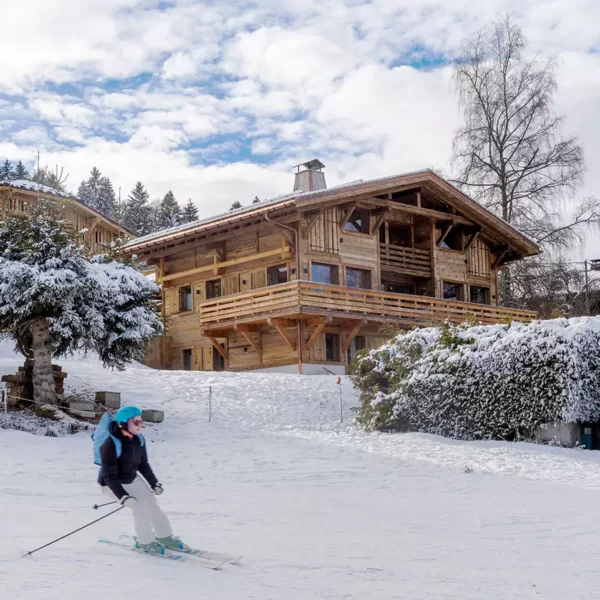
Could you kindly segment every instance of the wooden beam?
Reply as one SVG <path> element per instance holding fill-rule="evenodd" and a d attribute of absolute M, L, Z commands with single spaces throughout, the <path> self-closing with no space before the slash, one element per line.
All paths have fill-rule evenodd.
<path fill-rule="evenodd" d="M 245 340 L 250 344 L 261 359 L 262 359 L 262 349 L 258 343 L 253 339 L 249 331 L 241 330 L 241 333 Z"/>
<path fill-rule="evenodd" d="M 420 189 L 418 189 L 416 195 L 416 204 L 418 208 L 420 208 L 422 207 L 421 202 L 421 193 Z"/>
<path fill-rule="evenodd" d="M 312 317 L 314 318 L 307 319 L 305 322 L 307 326 L 312 327 L 317 327 L 321 322 L 323 318 L 324 317 Z M 331 317 L 327 317 L 328 324 L 330 322 L 331 322 L 332 318 Z"/>
<path fill-rule="evenodd" d="M 260 332 L 261 330 L 261 325 L 243 324 L 235 324 L 233 328 L 234 328 L 235 331 L 246 332 Z"/>
<path fill-rule="evenodd" d="M 441 246 L 443 242 L 454 226 L 454 223 L 450 223 L 441 236 L 437 241 L 436 244 L 438 248 L 441 247 Z"/>
<path fill-rule="evenodd" d="M 329 317 L 327 318 L 323 318 L 316 327 L 316 328 L 311 337 L 308 341 L 305 346 L 305 351 L 309 351 L 321 334 L 326 325 L 333 319 Z"/>
<path fill-rule="evenodd" d="M 469 226 L 475 226 L 476 224 L 472 221 L 460 215 L 445 212 L 432 209 L 420 208 L 419 207 L 401 203 L 372 197 L 364 200 L 373 206 L 385 207 L 389 209 L 412 214 L 429 217 L 439 220 L 454 220 L 457 224 L 461 224 Z"/>
<path fill-rule="evenodd" d="M 210 272 L 216 269 L 217 271 L 224 268 L 248 262 L 258 261 L 268 257 L 281 256 L 282 252 L 281 248 L 264 252 L 257 254 L 227 261 L 219 262 L 214 261 L 212 265 L 195 268 L 164 276 L 162 281 L 169 281 L 195 275 L 205 272 Z M 286 246 L 284 250 L 286 254 L 291 254 L 292 250 L 289 246 Z"/>
<path fill-rule="evenodd" d="M 295 327 L 296 325 L 296 321 L 292 319 L 280 318 L 267 318 L 267 323 L 271 326 L 275 326 L 275 322 L 281 326 L 286 327 Z"/>
<path fill-rule="evenodd" d="M 370 230 L 370 235 L 374 235 L 374 234 L 382 224 L 388 213 L 388 212 L 389 211 L 385 210 L 379 214 L 371 225 Z"/>
<path fill-rule="evenodd" d="M 345 226 L 349 220 L 357 205 L 353 204 L 349 206 L 348 206 L 343 213 L 339 223 L 339 228 L 343 230 Z"/>
<path fill-rule="evenodd" d="M 268 323 L 274 327 L 292 350 L 296 352 L 296 346 L 287 333 L 285 328 L 290 322 L 294 325 L 297 325 L 292 321 L 281 319 L 268 319 Z"/>
<path fill-rule="evenodd" d="M 323 213 L 324 212 L 320 211 L 308 217 L 308 222 L 305 231 L 305 238 L 308 238 L 318 219 L 322 216 Z"/>
<path fill-rule="evenodd" d="M 227 352 L 221 345 L 216 338 L 209 334 L 205 336 L 210 340 L 213 345 L 225 360 L 229 360 L 229 357 Z"/>
<path fill-rule="evenodd" d="M 500 265 L 503 258 L 509 253 L 510 249 L 507 245 L 501 252 L 496 259 L 493 264 L 492 267 L 493 270 L 498 268 Z"/>
<path fill-rule="evenodd" d="M 469 250 L 469 249 L 477 239 L 482 231 L 479 229 L 473 233 L 469 239 L 465 247 L 465 251 Z"/>
<path fill-rule="evenodd" d="M 97 226 L 100 222 L 100 218 L 94 218 L 92 221 L 91 227 L 88 228 L 88 232 L 87 232 L 90 237 L 95 230 Z"/>
<path fill-rule="evenodd" d="M 349 348 L 353 340 L 359 332 L 363 325 L 364 321 L 357 324 L 349 333 L 346 337 L 342 344 L 342 354 L 345 354 Z"/>

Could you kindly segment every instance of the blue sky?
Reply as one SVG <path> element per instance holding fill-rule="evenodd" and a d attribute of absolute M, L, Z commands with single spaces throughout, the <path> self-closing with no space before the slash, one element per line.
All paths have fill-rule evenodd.
<path fill-rule="evenodd" d="M 593 166 L 600 162 L 600 68 L 599 41 L 600 3 L 595 0 L 452 0 L 265 0 L 253 2 L 202 2 L 195 0 L 56 0 L 49 2 L 23 0 L 0 38 L 0 55 L 9 57 L 0 70 L 0 156 L 33 164 L 39 149 L 42 164 L 65 166 L 72 191 L 95 165 L 126 193 L 141 179 L 154 198 L 172 189 L 181 203 L 192 197 L 204 215 L 225 209 L 234 199 L 248 204 L 257 194 L 262 199 L 292 190 L 292 166 L 314 157 L 324 161 L 329 185 L 432 166 L 449 175 L 452 134 L 462 122 L 450 78 L 452 59 L 459 54 L 462 41 L 501 11 L 514 12 L 530 42 L 531 52 L 560 56 L 558 111 L 565 115 L 565 130 L 578 135 L 585 150 L 589 168 L 582 194 L 600 195 L 600 174 Z"/>

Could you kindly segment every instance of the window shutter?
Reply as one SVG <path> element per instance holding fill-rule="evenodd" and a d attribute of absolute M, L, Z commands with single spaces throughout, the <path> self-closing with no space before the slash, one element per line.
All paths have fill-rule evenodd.
<path fill-rule="evenodd" d="M 193 301 L 194 311 L 197 307 L 197 304 L 206 300 L 205 293 L 205 282 L 198 282 L 193 284 L 192 288 L 193 296 Z"/>
<path fill-rule="evenodd" d="M 252 289 L 263 288 L 261 287 L 266 287 L 266 271 L 264 268 L 251 272 L 251 279 L 252 283 L 251 285 Z"/>
<path fill-rule="evenodd" d="M 203 370 L 208 371 L 213 371 L 213 363 L 212 359 L 213 355 L 213 346 L 203 348 Z"/>
<path fill-rule="evenodd" d="M 173 295 L 177 296 L 177 288 L 171 288 L 163 288 L 163 293 L 164 313 L 166 317 L 172 314 L 172 297 Z"/>
<path fill-rule="evenodd" d="M 239 292 L 239 274 L 234 274 L 236 275 L 231 275 L 223 278 L 223 295 L 235 294 Z"/>

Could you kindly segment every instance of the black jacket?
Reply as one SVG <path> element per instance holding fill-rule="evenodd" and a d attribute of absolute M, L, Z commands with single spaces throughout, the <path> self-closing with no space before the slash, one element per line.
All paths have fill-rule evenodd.
<path fill-rule="evenodd" d="M 121 457 L 117 458 L 115 444 L 111 437 L 107 438 L 100 450 L 102 463 L 99 479 L 100 485 L 109 487 L 114 494 L 120 499 L 127 494 L 122 484 L 128 484 L 133 482 L 139 472 L 152 488 L 157 484 L 157 480 L 148 462 L 146 447 L 141 442 L 139 437 L 135 436 L 131 439 L 123 435 L 116 422 L 111 422 L 109 432 L 121 441 L 122 447 Z"/>

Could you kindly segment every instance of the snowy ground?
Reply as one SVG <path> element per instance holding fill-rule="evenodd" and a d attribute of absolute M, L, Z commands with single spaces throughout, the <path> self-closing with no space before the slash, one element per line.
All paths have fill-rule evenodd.
<path fill-rule="evenodd" d="M 0 430 L 0 532 L 0 597 L 22 600 L 74 600 L 105 597 L 157 600 L 171 597 L 220 600 L 399 599 L 590 599 L 600 583 L 599 562 L 600 453 L 517 444 L 455 442 L 427 435 L 367 435 L 351 427 L 349 409 L 357 401 L 347 383 L 343 385 L 345 422 L 340 424 L 339 389 L 334 377 L 306 377 L 285 375 L 161 372 L 138 367 L 119 373 L 104 372 L 94 360 L 61 360 L 71 386 L 121 391 L 127 402 L 166 410 L 166 422 L 146 429 L 151 461 L 166 490 L 160 501 L 180 535 L 196 546 L 244 554 L 243 565 L 216 572 L 171 563 L 98 544 L 97 539 L 132 532 L 131 517 L 124 511 L 26 559 L 19 555 L 99 516 L 90 506 L 102 500 L 95 483 L 96 469 L 91 462 L 91 443 L 86 433 L 58 439 Z M 14 372 L 21 361 L 0 344 L 0 373 Z M 208 423 L 208 386 L 213 388 L 213 420 Z"/>

